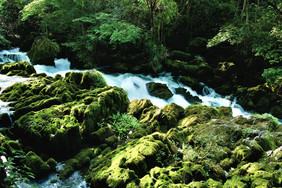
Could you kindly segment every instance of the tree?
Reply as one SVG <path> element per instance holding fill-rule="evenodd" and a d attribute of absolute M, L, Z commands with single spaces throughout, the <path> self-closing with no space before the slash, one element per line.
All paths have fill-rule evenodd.
<path fill-rule="evenodd" d="M 153 37 L 153 39 L 161 43 L 163 42 L 163 34 L 162 36 L 163 29 L 163 25 L 164 23 L 169 24 L 173 18 L 177 16 L 178 11 L 178 7 L 175 1 L 173 0 L 139 0 L 140 3 L 146 6 L 150 16 L 150 24 L 151 30 Z"/>

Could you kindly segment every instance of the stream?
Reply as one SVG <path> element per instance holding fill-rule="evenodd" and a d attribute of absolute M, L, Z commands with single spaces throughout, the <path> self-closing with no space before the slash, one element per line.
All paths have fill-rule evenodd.
<path fill-rule="evenodd" d="M 108 74 L 102 73 L 108 85 L 121 87 L 128 92 L 128 97 L 130 101 L 137 99 L 150 99 L 155 106 L 162 107 L 173 102 L 185 108 L 190 105 L 182 95 L 176 94 L 175 89 L 180 87 L 185 89 L 193 96 L 199 97 L 202 101 L 202 104 L 217 107 L 224 106 L 233 108 L 232 109 L 233 116 L 243 115 L 245 117 L 249 117 L 250 113 L 245 111 L 240 105 L 236 104 L 236 97 L 232 102 L 228 96 L 222 96 L 218 94 L 211 88 L 205 86 L 202 94 L 198 94 L 189 87 L 175 81 L 170 73 L 161 73 L 158 77 L 154 77 L 147 75 L 127 73 L 123 74 Z M 48 187 L 52 188 L 67 187 L 80 187 L 82 188 L 87 187 L 86 183 L 83 177 L 79 172 L 75 172 L 72 176 L 65 180 L 59 180 L 56 173 L 51 174 L 47 179 L 41 180 L 34 182 L 39 187 Z M 78 70 L 70 69 L 70 62 L 66 59 L 55 59 L 55 66 L 33 65 L 37 73 L 45 73 L 49 76 L 54 76 L 57 74 L 64 76 L 66 72 L 75 71 L 86 71 L 84 70 Z M 146 82 L 154 82 L 166 84 L 173 94 L 173 96 L 167 101 L 150 95 L 146 88 Z M 20 52 L 18 48 L 0 51 L 0 65 L 6 62 L 29 61 L 29 58 L 27 57 L 25 52 Z M 27 82 L 29 78 L 25 78 L 17 76 L 6 76 L 0 74 L 0 94 L 6 88 L 18 82 Z M 10 114 L 12 113 L 9 109 L 8 103 L 0 101 L 0 113 L 6 113 Z M 18 186 L 24 188 L 31 186 L 26 184 L 21 184 Z M 58 164 L 57 168 L 60 168 L 62 164 Z"/>

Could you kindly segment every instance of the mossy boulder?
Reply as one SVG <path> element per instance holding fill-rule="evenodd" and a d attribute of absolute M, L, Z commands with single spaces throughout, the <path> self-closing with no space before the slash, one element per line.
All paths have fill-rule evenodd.
<path fill-rule="evenodd" d="M 245 109 L 254 110 L 259 113 L 262 113 L 269 112 L 274 105 L 276 105 L 277 101 L 277 96 L 272 92 L 271 88 L 269 88 L 266 84 L 264 85 L 258 85 L 258 86 L 245 89 L 238 89 L 238 104 L 239 104 Z"/>
<path fill-rule="evenodd" d="M 90 161 L 95 155 L 94 151 L 91 149 L 84 149 L 82 150 L 72 158 L 67 160 L 63 166 L 63 168 L 59 171 L 59 175 L 61 179 L 64 179 L 68 177 L 72 174 L 75 172 L 73 171 L 79 170 L 90 165 Z"/>
<path fill-rule="evenodd" d="M 189 61 L 193 60 L 193 56 L 189 53 L 177 50 L 173 51 L 172 51 L 169 56 L 170 59 L 176 60 Z"/>
<path fill-rule="evenodd" d="M 33 173 L 36 178 L 41 178 L 47 176 L 51 171 L 51 167 L 44 161 L 43 161 L 41 157 L 34 153 L 34 152 L 31 151 L 27 153 L 25 157 L 25 161 L 24 163 L 30 168 L 32 173 Z"/>
<path fill-rule="evenodd" d="M 80 84 L 81 87 L 87 89 L 92 89 L 101 88 L 107 86 L 107 84 L 104 78 L 101 73 L 96 70 L 91 70 L 83 73 Z"/>
<path fill-rule="evenodd" d="M 183 96 L 188 102 L 192 104 L 196 102 L 202 102 L 202 101 L 198 96 L 194 96 L 190 94 L 190 92 L 183 88 L 176 88 L 175 90 L 177 95 L 178 94 L 179 94 Z"/>
<path fill-rule="evenodd" d="M 180 79 L 181 83 L 182 83 L 187 86 L 192 88 L 194 90 L 199 94 L 203 94 L 202 93 L 204 86 L 200 84 L 199 80 L 197 80 L 197 79 L 190 76 L 186 76 L 188 75 L 184 76 L 181 76 Z"/>
<path fill-rule="evenodd" d="M 153 106 L 152 102 L 150 100 L 146 99 L 144 99 L 136 100 L 138 99 L 134 100 L 129 104 L 128 113 L 132 115 L 138 119 L 139 119 L 140 115 L 142 114 L 143 110 L 152 106 Z"/>
<path fill-rule="evenodd" d="M 60 50 L 60 49 L 59 45 L 55 42 L 54 42 L 49 39 L 44 37 L 39 37 L 41 38 L 36 38 L 33 43 L 31 48 L 27 53 L 27 55 L 32 63 L 35 64 L 54 65 L 54 59 L 57 55 L 57 54 Z"/>
<path fill-rule="evenodd" d="M 160 109 L 158 107 L 154 106 L 152 106 L 143 110 L 143 112 L 140 117 L 139 121 L 142 123 L 151 123 L 156 129 L 156 130 L 165 132 L 169 130 L 169 129 L 177 126 L 177 121 L 182 117 L 184 110 L 182 107 L 173 103 L 170 104 Z"/>
<path fill-rule="evenodd" d="M 14 75 L 27 77 L 36 72 L 33 66 L 28 63 L 27 61 L 22 61 L 24 62 L 20 62 L 10 63 L 8 62 L 0 65 L 0 74 L 6 74 L 8 76 L 14 76 Z"/>
<path fill-rule="evenodd" d="M 166 163 L 173 159 L 174 154 L 177 152 L 173 146 L 173 144 L 168 140 L 164 134 L 156 133 L 148 136 L 143 137 L 138 140 L 133 140 L 124 146 L 113 151 L 113 152 L 103 156 L 102 160 L 108 161 L 105 165 L 105 162 L 101 164 L 95 162 L 96 166 L 92 166 L 93 170 L 87 178 L 87 180 L 93 187 L 97 186 L 124 187 L 128 184 L 134 182 L 139 184 L 138 178 L 143 176 L 151 169 L 156 166 L 161 166 L 161 163 Z"/>
<path fill-rule="evenodd" d="M 91 133 L 98 130 L 100 128 L 96 125 L 101 119 L 106 117 L 113 113 L 122 112 L 126 112 L 129 102 L 129 101 L 124 90 L 116 87 L 107 87 L 88 91 L 86 90 L 77 95 L 75 101 L 57 105 L 47 105 L 46 108 L 36 111 L 32 111 L 22 116 L 14 122 L 17 134 L 28 143 L 42 152 L 43 151 L 58 156 L 62 156 L 76 152 L 80 149 L 83 139 L 91 138 Z M 54 101 L 57 98 L 53 98 Z"/>
<path fill-rule="evenodd" d="M 166 84 L 151 82 L 147 83 L 146 82 L 146 87 L 150 95 L 160 98 L 167 100 L 173 96 L 172 92 L 170 90 Z"/>

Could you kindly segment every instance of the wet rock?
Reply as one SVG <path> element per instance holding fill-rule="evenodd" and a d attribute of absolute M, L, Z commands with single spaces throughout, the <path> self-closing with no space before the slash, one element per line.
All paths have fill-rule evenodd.
<path fill-rule="evenodd" d="M 202 100 L 197 96 L 194 96 L 189 93 L 186 89 L 182 88 L 177 88 L 175 89 L 176 93 L 176 94 L 180 94 L 190 103 L 200 102 L 201 104 Z"/>
<path fill-rule="evenodd" d="M 72 158 L 67 160 L 63 166 L 62 170 L 59 171 L 59 175 L 60 179 L 65 179 L 70 176 L 70 175 L 74 173 L 74 171 L 82 169 L 84 167 L 89 166 L 90 162 L 91 159 L 94 158 L 95 155 L 93 150 L 91 149 L 84 149 L 82 150 Z"/>
<path fill-rule="evenodd" d="M 148 91 L 150 94 L 150 95 L 161 98 L 167 100 L 173 96 L 172 92 L 169 89 L 166 84 L 157 83 L 151 82 L 150 82 L 146 84 L 146 87 Z"/>
<path fill-rule="evenodd" d="M 200 84 L 199 80 L 196 79 L 189 76 L 184 76 L 180 77 L 180 79 L 181 83 L 185 84 L 185 85 L 190 87 L 194 90 L 199 94 L 203 94 L 202 93 L 204 86 Z"/>

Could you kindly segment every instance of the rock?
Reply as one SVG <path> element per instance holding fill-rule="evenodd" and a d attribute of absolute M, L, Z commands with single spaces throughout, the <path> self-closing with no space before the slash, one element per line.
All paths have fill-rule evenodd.
<path fill-rule="evenodd" d="M 37 111 L 32 111 L 22 116 L 14 122 L 18 135 L 28 143 L 39 150 L 59 157 L 76 152 L 80 149 L 83 139 L 91 139 L 91 133 L 98 130 L 97 122 L 113 113 L 126 111 L 129 103 L 128 99 L 125 93 L 122 89 L 115 87 L 107 87 L 88 91 L 84 90 L 84 92 L 77 96 L 75 101 L 63 104 L 49 106 Z"/>
<path fill-rule="evenodd" d="M 254 140 L 244 139 L 243 142 L 244 145 L 237 146 L 234 151 L 234 153 L 239 160 L 256 161 L 262 156 L 264 152 L 263 151 L 262 147 Z"/>
<path fill-rule="evenodd" d="M 189 93 L 186 89 L 182 88 L 177 88 L 175 89 L 176 93 L 177 94 L 181 94 L 188 102 L 192 104 L 196 102 L 200 102 L 201 104 L 202 100 L 197 96 L 194 96 Z"/>
<path fill-rule="evenodd" d="M 172 159 L 168 156 L 169 152 L 172 156 L 176 151 L 172 148 L 173 144 L 166 138 L 164 134 L 159 133 L 155 133 L 148 136 L 143 137 L 137 141 L 133 140 L 121 148 L 118 148 L 111 153 L 109 153 L 101 159 L 103 162 L 102 164 L 98 163 L 92 168 L 93 170 L 87 178 L 87 182 L 89 182 L 92 187 L 100 186 L 119 187 L 124 187 L 128 184 L 133 182 L 137 182 L 138 177 L 144 176 L 148 171 L 156 166 L 160 166 L 163 161 Z"/>
<path fill-rule="evenodd" d="M 167 105 L 161 109 L 155 106 L 152 106 L 143 110 L 143 112 L 140 117 L 139 121 L 141 122 L 139 123 L 149 123 L 160 130 L 164 132 L 165 132 L 171 128 L 176 127 L 178 119 L 182 117 L 184 109 L 180 106 L 173 103 Z"/>
<path fill-rule="evenodd" d="M 39 37 L 41 38 L 36 38 L 33 43 L 31 48 L 27 53 L 27 55 L 32 63 L 35 65 L 36 64 L 50 65 L 53 66 L 55 65 L 54 60 L 54 59 L 57 55 L 57 54 L 60 50 L 60 49 L 59 45 L 55 42 L 53 42 L 49 39 L 44 37 Z"/>
<path fill-rule="evenodd" d="M 87 89 L 92 89 L 101 88 L 107 86 L 107 84 L 104 78 L 101 73 L 96 70 L 91 70 L 83 73 L 80 84 L 81 87 Z"/>
<path fill-rule="evenodd" d="M 137 100 L 138 99 L 134 100 L 129 104 L 128 113 L 132 115 L 138 119 L 139 119 L 139 118 L 142 113 L 144 109 L 148 108 L 153 105 L 151 101 L 147 99 L 143 99 Z"/>
<path fill-rule="evenodd" d="M 28 63 L 27 61 L 22 61 L 24 62 L 7 63 L 9 62 L 0 65 L 0 74 L 5 74 L 9 76 L 13 76 L 14 75 L 27 77 L 31 75 L 32 74 L 36 73 L 36 72 L 33 66 Z"/>
<path fill-rule="evenodd" d="M 202 94 L 202 93 L 204 86 L 200 84 L 199 80 L 196 79 L 189 76 L 181 76 L 180 79 L 181 83 L 183 83 L 185 85 L 190 87 L 197 92 L 197 93 Z"/>
<path fill-rule="evenodd" d="M 166 84 L 157 83 L 151 82 L 150 82 L 146 84 L 146 87 L 148 91 L 150 94 L 150 95 L 161 98 L 167 100 L 173 96 L 172 92 L 169 89 Z"/>
<path fill-rule="evenodd" d="M 0 115 L 0 126 L 1 128 L 6 127 L 11 127 L 12 126 L 9 114 L 5 113 L 1 114 Z"/>
<path fill-rule="evenodd" d="M 41 178 L 46 176 L 51 172 L 51 168 L 47 163 L 43 161 L 41 157 L 34 153 L 34 152 L 31 151 L 27 153 L 25 157 L 25 164 L 30 168 L 32 173 L 34 174 L 35 178 Z"/>
<path fill-rule="evenodd" d="M 94 151 L 91 149 L 84 149 L 82 150 L 72 158 L 67 160 L 63 166 L 63 169 L 59 171 L 59 175 L 60 179 L 65 179 L 67 178 L 74 173 L 74 171 L 82 169 L 82 168 L 87 166 L 90 164 L 90 160 L 95 157 Z"/>
<path fill-rule="evenodd" d="M 271 88 L 269 88 L 266 84 L 264 85 L 257 85 L 259 86 L 249 88 L 244 90 L 244 89 L 238 90 L 238 104 L 239 104 L 245 109 L 254 110 L 259 113 L 262 113 L 269 112 L 273 106 L 277 103 L 277 96 L 272 92 Z"/>

